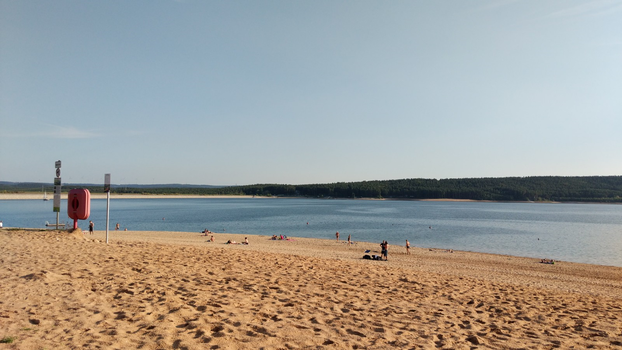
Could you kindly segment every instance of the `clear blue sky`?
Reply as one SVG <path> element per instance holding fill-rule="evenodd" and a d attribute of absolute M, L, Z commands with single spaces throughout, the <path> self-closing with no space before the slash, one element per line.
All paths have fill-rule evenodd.
<path fill-rule="evenodd" d="M 298 184 L 409 178 L 456 178 L 469 177 L 622 175 L 622 1 L 545 1 L 314 1 L 161 1 L 0 0 L 0 180 L 53 182 L 55 160 L 62 160 L 62 181 L 103 183 L 104 173 L 112 173 L 112 183 L 175 183 L 225 185 L 264 183 Z"/>

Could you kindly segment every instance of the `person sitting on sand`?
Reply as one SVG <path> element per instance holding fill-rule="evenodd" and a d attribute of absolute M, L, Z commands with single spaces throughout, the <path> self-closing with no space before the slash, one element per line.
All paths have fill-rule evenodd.
<path fill-rule="evenodd" d="M 248 239 L 249 238 L 245 237 L 244 242 L 242 244 L 248 245 L 249 243 Z"/>
<path fill-rule="evenodd" d="M 275 235 L 273 235 L 271 239 L 273 240 L 277 240 L 277 236 Z"/>
<path fill-rule="evenodd" d="M 210 237 L 210 241 L 213 242 L 214 242 L 214 235 L 211 235 Z"/>

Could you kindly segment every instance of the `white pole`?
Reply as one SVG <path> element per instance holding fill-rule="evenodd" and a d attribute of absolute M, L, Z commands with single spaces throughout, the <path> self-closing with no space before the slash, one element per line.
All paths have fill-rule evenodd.
<path fill-rule="evenodd" d="M 110 193 L 108 190 L 107 195 L 107 200 L 106 219 L 106 244 L 110 243 L 109 242 L 109 211 L 110 197 Z"/>

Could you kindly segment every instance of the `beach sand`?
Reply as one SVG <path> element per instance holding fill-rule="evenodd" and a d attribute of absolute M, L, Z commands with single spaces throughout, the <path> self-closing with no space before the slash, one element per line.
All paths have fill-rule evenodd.
<path fill-rule="evenodd" d="M 553 265 L 539 263 L 537 259 L 415 248 L 406 256 L 403 246 L 389 246 L 389 261 L 362 260 L 365 249 L 379 255 L 379 245 L 359 242 L 350 246 L 337 241 L 299 238 L 274 241 L 265 236 L 248 236 L 251 245 L 227 245 L 226 240 L 243 241 L 244 236 L 216 233 L 213 244 L 199 233 L 111 231 L 109 244 L 105 244 L 105 232 L 98 231 L 93 235 L 55 231 L 2 229 L 0 233 L 0 335 L 2 349 L 420 349 L 564 349 L 573 348 L 622 349 L 622 268 L 558 262 Z"/>

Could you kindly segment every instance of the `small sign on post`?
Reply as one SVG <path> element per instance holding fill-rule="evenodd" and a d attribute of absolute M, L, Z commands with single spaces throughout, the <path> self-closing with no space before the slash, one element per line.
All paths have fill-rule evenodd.
<path fill-rule="evenodd" d="M 59 213 L 60 212 L 61 202 L 61 190 L 60 179 L 57 180 L 59 180 L 59 184 L 54 186 L 54 191 L 53 208 L 53 212 Z"/>
<path fill-rule="evenodd" d="M 110 174 L 105 174 L 104 192 L 110 192 Z"/>
<path fill-rule="evenodd" d="M 56 177 L 54 179 L 54 189 L 53 208 L 53 212 L 56 212 L 56 231 L 59 227 L 59 216 L 61 204 L 61 170 L 60 172 L 61 165 L 61 161 L 59 160 L 55 162 L 56 173 Z"/>
<path fill-rule="evenodd" d="M 104 190 L 107 194 L 106 218 L 106 244 L 108 244 L 109 240 L 109 215 L 110 195 L 110 174 L 105 174 L 104 189 Z"/>

